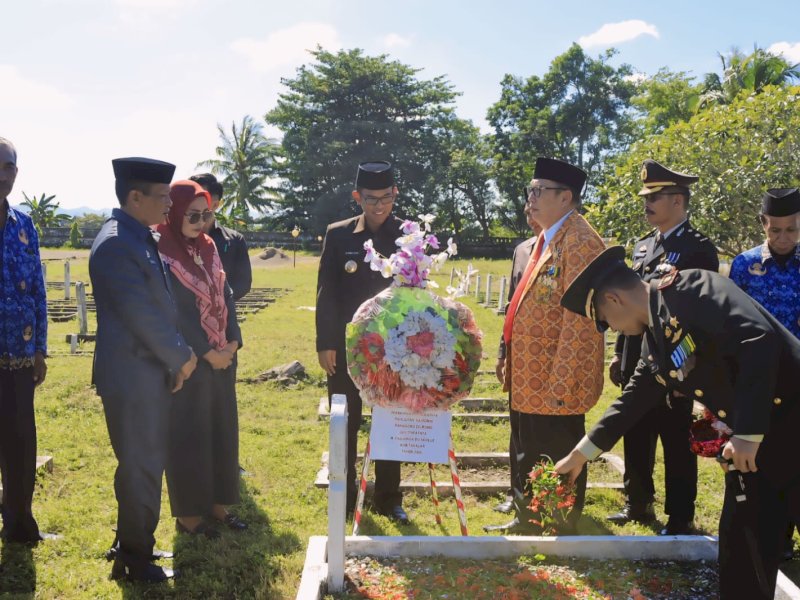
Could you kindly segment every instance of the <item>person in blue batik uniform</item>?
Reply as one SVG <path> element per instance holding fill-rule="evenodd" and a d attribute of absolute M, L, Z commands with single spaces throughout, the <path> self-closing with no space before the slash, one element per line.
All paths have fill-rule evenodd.
<path fill-rule="evenodd" d="M 29 216 L 9 206 L 7 198 L 11 191 L 18 171 L 16 150 L 9 140 L 0 137 L 0 293 L 0 418 L 0 470 L 2 474 L 3 501 L 0 506 L 3 522 L 2 536 L 9 542 L 35 543 L 49 536 L 40 533 L 31 508 L 35 481 L 36 461 L 36 430 L 33 404 L 35 388 L 43 382 L 46 374 L 47 336 L 47 318 L 46 295 L 39 253 L 37 232 Z"/>
<path fill-rule="evenodd" d="M 800 338 L 800 191 L 796 188 L 775 188 L 767 191 L 763 196 L 761 213 L 759 217 L 767 238 L 764 243 L 737 256 L 732 263 L 730 277 L 738 286 L 756 300 L 796 337 Z M 787 561 L 793 557 L 793 541 L 794 523 L 788 523 L 787 528 L 787 538 L 782 558 Z"/>
<path fill-rule="evenodd" d="M 766 191 L 762 201 L 762 210 L 759 217 L 766 235 L 764 243 L 737 256 L 732 263 L 730 277 L 740 287 L 763 306 L 797 337 L 800 338 L 800 191 L 796 188 L 776 188 Z"/>

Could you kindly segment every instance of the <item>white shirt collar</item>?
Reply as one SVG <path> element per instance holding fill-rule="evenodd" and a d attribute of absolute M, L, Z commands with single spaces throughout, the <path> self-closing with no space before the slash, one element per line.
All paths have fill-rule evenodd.
<path fill-rule="evenodd" d="M 574 209 L 567 213 L 557 222 L 548 229 L 543 232 L 544 240 L 542 248 L 542 254 L 548 246 L 550 242 L 555 235 L 559 230 L 565 221 L 574 211 Z"/>

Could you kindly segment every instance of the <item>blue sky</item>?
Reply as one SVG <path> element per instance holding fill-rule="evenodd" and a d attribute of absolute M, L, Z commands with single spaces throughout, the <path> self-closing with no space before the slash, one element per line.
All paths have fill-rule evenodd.
<path fill-rule="evenodd" d="M 720 67 L 716 53 L 737 46 L 746 51 L 757 45 L 778 49 L 795 62 L 800 62 L 800 35 L 797 2 L 770 0 L 713 2 L 529 1 L 500 2 L 413 0 L 402 2 L 351 0 L 282 1 L 222 0 L 25 0 L 3 8 L 3 54 L 0 58 L 0 134 L 18 145 L 20 173 L 10 201 L 18 204 L 23 194 L 55 194 L 63 207 L 114 207 L 112 157 L 144 155 L 177 163 L 177 178 L 191 175 L 197 162 L 212 156 L 217 140 L 217 122 L 227 127 L 247 113 L 259 118 L 274 105 L 281 88 L 280 77 L 290 77 L 309 58 L 305 50 L 319 43 L 328 49 L 360 47 L 373 54 L 384 53 L 423 70 L 420 77 L 447 76 L 461 94 L 457 113 L 485 128 L 485 111 L 499 96 L 499 83 L 505 72 L 523 76 L 543 73 L 552 59 L 577 41 L 595 56 L 611 45 L 620 50 L 618 59 L 649 75 L 662 66 L 701 75 Z"/>

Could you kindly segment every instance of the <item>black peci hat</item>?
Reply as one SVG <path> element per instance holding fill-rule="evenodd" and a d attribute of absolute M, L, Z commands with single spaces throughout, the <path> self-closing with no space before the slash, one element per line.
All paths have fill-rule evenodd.
<path fill-rule="evenodd" d="M 538 157 L 536 162 L 533 179 L 548 179 L 569 186 L 575 190 L 580 194 L 583 190 L 587 177 L 587 173 L 581 169 L 566 162 L 561 160 L 542 157 Z"/>
<path fill-rule="evenodd" d="M 787 216 L 800 212 L 800 191 L 796 188 L 772 188 L 767 191 L 762 198 L 762 214 L 768 216 L 780 217 Z"/>
<path fill-rule="evenodd" d="M 125 181 L 130 180 L 139 180 L 152 183 L 170 184 L 177 166 L 163 161 L 153 159 L 137 157 L 130 157 L 124 158 L 113 159 L 112 162 L 114 173 L 116 179 Z"/>
<path fill-rule="evenodd" d="M 367 161 L 359 164 L 355 185 L 357 189 L 362 188 L 372 190 L 379 190 L 389 188 L 394 186 L 394 177 L 392 165 L 386 161 Z"/>

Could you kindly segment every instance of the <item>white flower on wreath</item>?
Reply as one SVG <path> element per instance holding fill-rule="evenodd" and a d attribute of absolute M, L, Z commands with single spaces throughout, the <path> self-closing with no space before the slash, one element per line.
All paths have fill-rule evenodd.
<path fill-rule="evenodd" d="M 398 373 L 401 381 L 407 386 L 419 389 L 425 387 L 441 390 L 441 371 L 445 368 L 452 368 L 454 363 L 456 337 L 448 330 L 446 322 L 442 317 L 426 312 L 413 311 L 409 313 L 401 324 L 389 331 L 385 345 L 385 360 L 394 372 Z M 423 332 L 433 333 L 433 349 L 426 358 L 414 352 L 408 346 L 409 338 Z"/>

